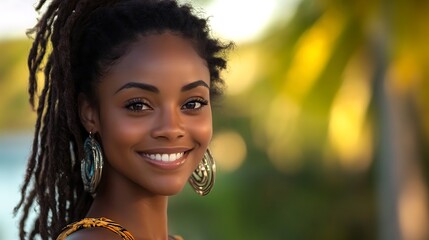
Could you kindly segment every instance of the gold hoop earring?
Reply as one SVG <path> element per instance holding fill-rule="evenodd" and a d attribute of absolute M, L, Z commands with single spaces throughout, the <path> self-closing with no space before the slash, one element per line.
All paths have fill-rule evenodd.
<path fill-rule="evenodd" d="M 103 157 L 101 148 L 98 142 L 94 138 L 92 132 L 90 132 L 89 137 L 85 140 L 84 145 L 84 157 L 81 161 L 81 177 L 84 185 L 84 189 L 93 195 L 95 194 L 98 185 L 101 179 L 103 164 Z"/>
<path fill-rule="evenodd" d="M 195 191 L 197 193 L 202 196 L 206 195 L 210 192 L 214 185 L 216 169 L 215 163 L 211 153 L 209 149 L 207 149 L 202 160 L 192 174 L 188 181 L 191 186 Z"/>

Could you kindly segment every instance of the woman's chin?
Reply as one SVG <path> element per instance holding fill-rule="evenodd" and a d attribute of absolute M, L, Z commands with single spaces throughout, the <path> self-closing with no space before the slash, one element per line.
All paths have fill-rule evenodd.
<path fill-rule="evenodd" d="M 183 189 L 183 187 L 179 188 L 181 189 L 177 188 L 169 188 L 161 189 L 157 189 L 155 193 L 158 195 L 165 196 L 173 196 L 179 194 Z"/>
<path fill-rule="evenodd" d="M 184 181 L 162 181 L 164 182 L 154 185 L 151 191 L 152 193 L 156 195 L 169 196 L 173 196 L 179 194 L 183 189 L 187 182 L 188 181 L 182 182 Z"/>

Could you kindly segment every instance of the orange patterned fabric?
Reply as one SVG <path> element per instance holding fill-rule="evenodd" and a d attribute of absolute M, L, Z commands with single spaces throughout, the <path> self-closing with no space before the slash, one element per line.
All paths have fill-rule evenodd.
<path fill-rule="evenodd" d="M 136 240 L 127 230 L 117 223 L 109 219 L 101 217 L 103 218 L 85 218 L 77 222 L 68 225 L 63 229 L 61 233 L 57 238 L 57 240 L 66 240 L 67 236 L 71 235 L 73 233 L 82 229 L 89 228 L 93 228 L 98 227 L 105 228 L 115 233 L 120 236 L 124 240 Z M 183 238 L 176 236 L 169 236 L 169 239 L 174 240 L 183 240 Z"/>

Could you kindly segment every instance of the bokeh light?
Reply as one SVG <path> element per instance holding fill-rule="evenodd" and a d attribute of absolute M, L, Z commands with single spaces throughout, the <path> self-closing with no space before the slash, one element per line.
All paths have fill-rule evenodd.
<path fill-rule="evenodd" d="M 234 131 L 225 131 L 225 130 L 216 134 L 215 134 L 213 139 L 211 143 L 211 149 L 213 153 L 213 156 L 220 171 L 231 172 L 235 171 L 242 165 L 247 153 L 247 149 L 246 144 L 244 140 L 241 135 Z"/>
<path fill-rule="evenodd" d="M 226 96 L 214 110 L 214 133 L 211 148 L 218 167 L 218 184 L 212 194 L 202 200 L 187 191 L 171 200 L 171 227 L 187 239 L 397 239 L 401 240 L 428 239 L 429 209 L 428 187 L 429 183 L 429 80 L 429 27 L 429 2 L 415 0 L 377 1 L 319 1 L 307 0 L 275 1 L 182 0 L 198 7 L 202 15 L 208 16 L 215 36 L 223 40 L 234 40 L 237 46 L 229 56 L 229 67 L 222 75 L 227 84 Z M 33 9 L 34 1 L 27 0 L 19 1 L 0 1 L 0 117 L 0 150 L 12 149 L 8 141 L 14 134 L 24 139 L 21 147 L 17 141 L 12 141 L 18 152 L 28 152 L 35 115 L 27 104 L 27 86 L 26 56 L 31 42 L 25 39 L 25 30 L 34 25 L 36 15 Z M 1 176 L 24 175 L 25 157 L 18 154 L 12 162 L 1 156 L 0 181 L 9 182 Z M 0 215 L 0 239 L 9 237 L 14 225 L 10 215 Z M 3 197 L 1 203 L 9 208 L 15 200 Z M 7 196 L 18 193 L 9 187 L 1 189 Z"/>
<path fill-rule="evenodd" d="M 353 171 L 366 170 L 370 166 L 372 154 L 373 138 L 371 134 L 371 130 L 366 121 L 367 114 L 371 96 L 371 89 L 370 82 L 373 71 L 360 53 L 356 55 L 349 63 L 345 70 L 343 82 L 333 102 L 330 114 L 329 131 L 329 138 L 333 149 L 338 155 L 339 161 L 345 168 Z"/>

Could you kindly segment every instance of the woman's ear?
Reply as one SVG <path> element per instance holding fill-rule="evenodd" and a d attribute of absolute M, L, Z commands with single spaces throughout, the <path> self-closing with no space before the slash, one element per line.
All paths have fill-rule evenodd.
<path fill-rule="evenodd" d="M 91 102 L 84 94 L 80 94 L 78 98 L 78 108 L 80 120 L 83 125 L 88 132 L 96 133 L 99 129 L 99 122 L 98 115 L 97 111 L 95 107 Z"/>

